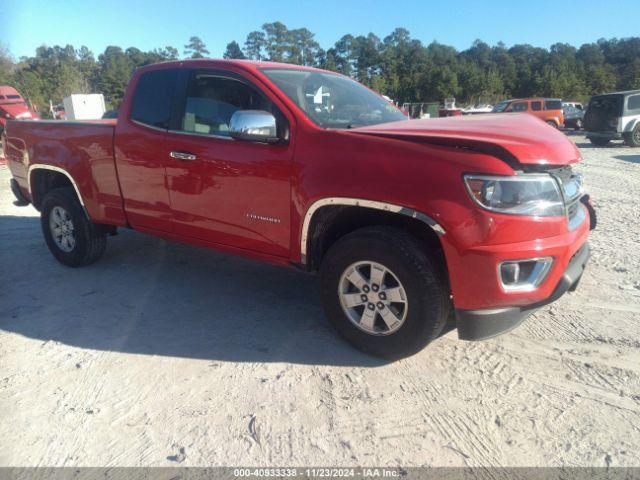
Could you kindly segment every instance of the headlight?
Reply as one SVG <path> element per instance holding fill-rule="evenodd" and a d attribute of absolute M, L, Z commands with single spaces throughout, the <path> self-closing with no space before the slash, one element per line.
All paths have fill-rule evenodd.
<path fill-rule="evenodd" d="M 31 112 L 27 111 L 28 112 L 22 112 L 24 113 L 17 114 L 15 118 L 18 119 L 27 118 L 31 118 L 32 116 Z"/>
<path fill-rule="evenodd" d="M 518 176 L 508 176 L 465 175 L 464 179 L 468 192 L 477 203 L 485 209 L 501 213 L 532 216 L 565 216 L 565 210 L 562 196 L 557 183 L 552 177 L 546 174 L 526 174 Z"/>

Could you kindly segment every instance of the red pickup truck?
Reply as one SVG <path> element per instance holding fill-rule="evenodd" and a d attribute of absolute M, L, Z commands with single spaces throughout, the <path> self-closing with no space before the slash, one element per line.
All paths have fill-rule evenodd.
<path fill-rule="evenodd" d="M 5 127 L 7 119 L 39 119 L 38 115 L 30 110 L 27 103 L 17 90 L 9 86 L 0 86 L 0 134 Z"/>
<path fill-rule="evenodd" d="M 342 75 L 311 68 L 264 62 L 203 60 L 187 60 L 146 66 L 136 71 L 126 91 L 117 121 L 73 122 L 49 121 L 8 121 L 6 143 L 14 193 L 40 211 L 42 228 L 50 252 L 66 266 L 90 265 L 104 253 L 107 237 L 121 227 L 319 273 L 322 304 L 332 325 L 356 347 L 382 357 L 402 357 L 421 349 L 454 321 L 461 339 L 476 340 L 495 336 L 516 326 L 530 313 L 576 287 L 589 256 L 588 232 L 595 219 L 580 178 L 570 167 L 581 159 L 578 149 L 559 132 L 528 114 L 504 114 L 409 121 L 397 108 L 369 89 Z"/>

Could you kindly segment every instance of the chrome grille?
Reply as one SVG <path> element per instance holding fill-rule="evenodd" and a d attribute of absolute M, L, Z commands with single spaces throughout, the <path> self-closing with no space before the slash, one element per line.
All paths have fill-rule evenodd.
<path fill-rule="evenodd" d="M 561 187 L 564 199 L 567 217 L 569 226 L 569 230 L 573 230 L 579 226 L 585 218 L 584 209 L 581 207 L 580 202 L 583 192 L 583 182 L 581 174 L 573 174 L 571 166 L 568 166 L 550 170 L 548 173 L 555 177 Z"/>

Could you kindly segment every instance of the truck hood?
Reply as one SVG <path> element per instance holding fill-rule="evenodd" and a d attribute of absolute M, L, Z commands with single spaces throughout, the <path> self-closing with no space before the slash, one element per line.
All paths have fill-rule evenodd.
<path fill-rule="evenodd" d="M 371 135 L 394 138 L 402 140 L 466 148 L 495 156 L 514 166 L 518 164 L 531 165 L 565 165 L 577 162 L 580 158 L 579 150 L 575 146 L 563 133 L 530 114 L 485 114 L 457 117 L 401 121 L 351 129 L 350 132 L 363 135 Z"/>

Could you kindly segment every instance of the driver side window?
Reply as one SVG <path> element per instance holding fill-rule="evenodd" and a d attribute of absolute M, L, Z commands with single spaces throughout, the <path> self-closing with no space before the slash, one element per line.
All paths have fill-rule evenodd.
<path fill-rule="evenodd" d="M 189 79 L 185 97 L 184 114 L 181 121 L 181 130 L 185 132 L 208 135 L 230 137 L 229 126 L 232 115 L 238 110 L 264 110 L 272 112 L 274 108 L 273 104 L 249 85 L 237 79 L 204 73 L 193 73 Z"/>

